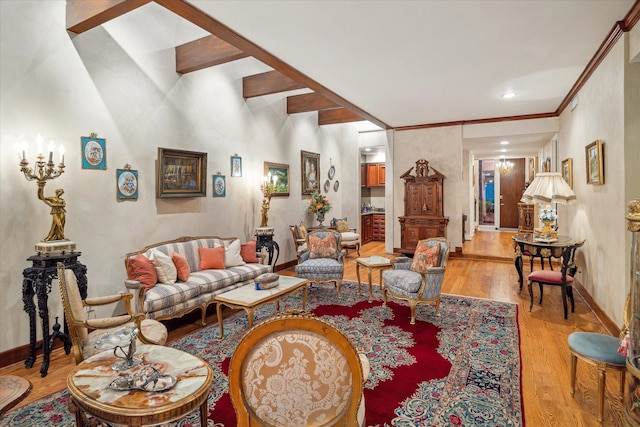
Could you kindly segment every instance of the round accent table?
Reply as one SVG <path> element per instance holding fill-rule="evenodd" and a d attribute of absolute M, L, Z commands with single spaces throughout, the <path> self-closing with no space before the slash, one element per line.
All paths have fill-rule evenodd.
<path fill-rule="evenodd" d="M 104 351 L 85 360 L 74 368 L 67 377 L 67 387 L 78 410 L 76 411 L 76 426 L 83 426 L 83 411 L 105 422 L 133 426 L 155 425 L 165 423 L 182 417 L 196 408 L 200 406 L 201 426 L 207 427 L 208 406 L 207 401 L 214 374 L 208 363 L 198 357 L 174 348 L 154 345 L 139 345 L 135 355 L 145 362 L 127 371 L 113 371 L 112 366 L 117 359 L 111 350 Z M 173 375 L 177 380 L 176 384 L 166 391 L 150 392 L 139 390 L 116 390 L 109 388 L 109 384 L 118 377 L 127 375 L 145 365 L 151 365 L 163 375 Z"/>

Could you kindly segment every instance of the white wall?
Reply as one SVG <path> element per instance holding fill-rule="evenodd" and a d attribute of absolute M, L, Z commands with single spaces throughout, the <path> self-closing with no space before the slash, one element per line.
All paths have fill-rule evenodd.
<path fill-rule="evenodd" d="M 434 168 L 446 176 L 443 184 L 444 202 L 444 215 L 449 217 L 446 236 L 453 248 L 462 248 L 462 207 L 466 202 L 465 196 L 467 192 L 462 175 L 462 143 L 461 126 L 444 127 L 402 131 L 396 131 L 394 137 L 393 175 L 394 197 L 394 209 L 396 213 L 393 223 L 393 246 L 399 249 L 401 240 L 400 227 L 397 217 L 404 214 L 404 181 L 398 177 L 413 167 L 412 174 L 415 174 L 415 162 L 424 157 L 429 163 L 429 167 Z"/>
<path fill-rule="evenodd" d="M 174 49 L 160 49 L 137 38 L 118 25 L 102 26 L 75 37 L 65 31 L 65 0 L 47 1 L 0 1 L 1 78 L 0 131 L 0 295 L 0 352 L 28 343 L 28 319 L 22 304 L 22 270 L 30 265 L 25 259 L 34 254 L 34 245 L 47 235 L 51 221 L 48 207 L 36 197 L 36 183 L 26 181 L 19 171 L 15 143 L 22 140 L 32 143 L 28 158 L 33 165 L 36 134 L 66 145 L 65 174 L 46 185 L 45 194 L 52 194 L 55 188 L 64 188 L 67 205 L 66 235 L 77 243 L 81 262 L 88 266 L 89 296 L 106 295 L 124 290 L 124 254 L 152 243 L 185 235 L 207 235 L 238 236 L 243 242 L 251 238 L 260 221 L 261 194 L 259 189 L 264 161 L 290 164 L 291 196 L 272 199 L 268 223 L 276 227 L 276 240 L 280 245 L 279 264 L 296 259 L 288 225 L 300 222 L 313 223 L 306 209 L 307 198 L 301 195 L 300 149 L 321 154 L 320 175 L 326 177 L 331 157 L 340 184 L 339 191 L 327 194 L 335 207 L 328 215 L 355 217 L 359 211 L 359 178 L 357 140 L 358 131 L 375 128 L 367 122 L 318 127 L 316 113 L 286 115 L 284 95 L 274 95 L 246 100 L 242 96 L 242 77 L 267 70 L 264 65 L 250 58 L 184 75 L 175 74 Z M 207 197 L 182 199 L 155 199 L 155 164 L 158 146 L 207 152 Z M 106 139 L 107 170 L 81 169 L 80 138 L 93 132 Z M 139 200 L 119 201 L 116 196 L 115 170 L 128 163 L 139 172 Z M 225 198 L 212 198 L 212 173 L 226 174 L 227 189 Z M 243 177 L 230 177 L 230 156 L 237 153 L 243 160 Z M 55 282 L 49 306 L 51 317 L 63 315 Z"/>
<path fill-rule="evenodd" d="M 638 176 L 638 133 L 625 135 L 625 120 L 637 123 L 639 98 L 630 99 L 625 95 L 626 89 L 625 80 L 640 81 L 640 71 L 636 65 L 632 70 L 627 64 L 627 34 L 616 44 L 578 94 L 579 104 L 572 112 L 569 107 L 561 113 L 558 143 L 558 159 L 573 158 L 573 182 L 577 200 L 576 204 L 558 207 L 560 218 L 571 218 L 571 221 L 560 221 L 560 232 L 578 239 L 587 239 L 578 259 L 579 271 L 577 278 L 597 303 L 618 325 L 622 325 L 625 298 L 629 288 L 629 233 L 627 232 L 625 219 L 627 199 L 640 196 L 640 180 Z M 585 146 L 598 139 L 604 141 L 604 185 L 586 184 L 585 157 Z M 635 116 L 626 115 L 628 111 L 635 111 Z M 635 172 L 627 171 L 631 167 Z M 637 178 L 631 178 L 630 172 Z"/>

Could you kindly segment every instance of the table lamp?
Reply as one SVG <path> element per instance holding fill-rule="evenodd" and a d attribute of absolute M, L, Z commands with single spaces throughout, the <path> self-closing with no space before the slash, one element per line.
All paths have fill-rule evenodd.
<path fill-rule="evenodd" d="M 525 203 L 537 203 L 541 204 L 539 218 L 544 224 L 541 230 L 534 230 L 534 239 L 541 241 L 554 241 L 557 237 L 557 232 L 551 228 L 551 224 L 557 219 L 556 211 L 551 207 L 551 203 L 571 204 L 577 200 L 575 194 L 559 172 L 543 172 L 537 174 L 532 182 L 523 194 L 521 201 Z"/>

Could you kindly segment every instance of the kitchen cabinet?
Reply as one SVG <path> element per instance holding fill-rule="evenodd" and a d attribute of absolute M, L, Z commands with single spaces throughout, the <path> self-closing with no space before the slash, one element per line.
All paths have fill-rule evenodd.
<path fill-rule="evenodd" d="M 373 222 L 372 215 L 368 214 L 366 215 L 362 215 L 361 220 L 361 240 L 362 244 L 364 244 L 373 241 Z"/>
<path fill-rule="evenodd" d="M 372 214 L 372 241 L 385 241 L 385 214 Z"/>
<path fill-rule="evenodd" d="M 416 175 L 411 175 L 413 167 L 401 176 L 405 183 L 404 205 L 405 215 L 399 217 L 401 236 L 400 253 L 413 254 L 419 240 L 435 237 L 446 237 L 446 227 L 450 218 L 443 216 L 443 182 L 446 176 L 428 165 L 427 160 L 421 159 L 416 162 Z"/>
<path fill-rule="evenodd" d="M 369 188 L 376 187 L 385 187 L 386 167 L 385 163 L 367 163 L 362 165 L 361 166 L 361 180 L 362 186 Z"/>

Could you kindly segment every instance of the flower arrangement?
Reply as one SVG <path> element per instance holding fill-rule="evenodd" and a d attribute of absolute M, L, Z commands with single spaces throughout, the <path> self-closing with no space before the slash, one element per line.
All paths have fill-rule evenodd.
<path fill-rule="evenodd" d="M 552 209 L 548 204 L 545 208 L 541 209 L 539 216 L 539 219 L 544 222 L 552 222 L 556 220 L 557 216 L 554 209 Z"/>
<path fill-rule="evenodd" d="M 314 191 L 311 196 L 307 210 L 310 213 L 318 213 L 323 214 L 329 211 L 332 207 L 326 196 L 322 195 L 319 191 Z"/>

